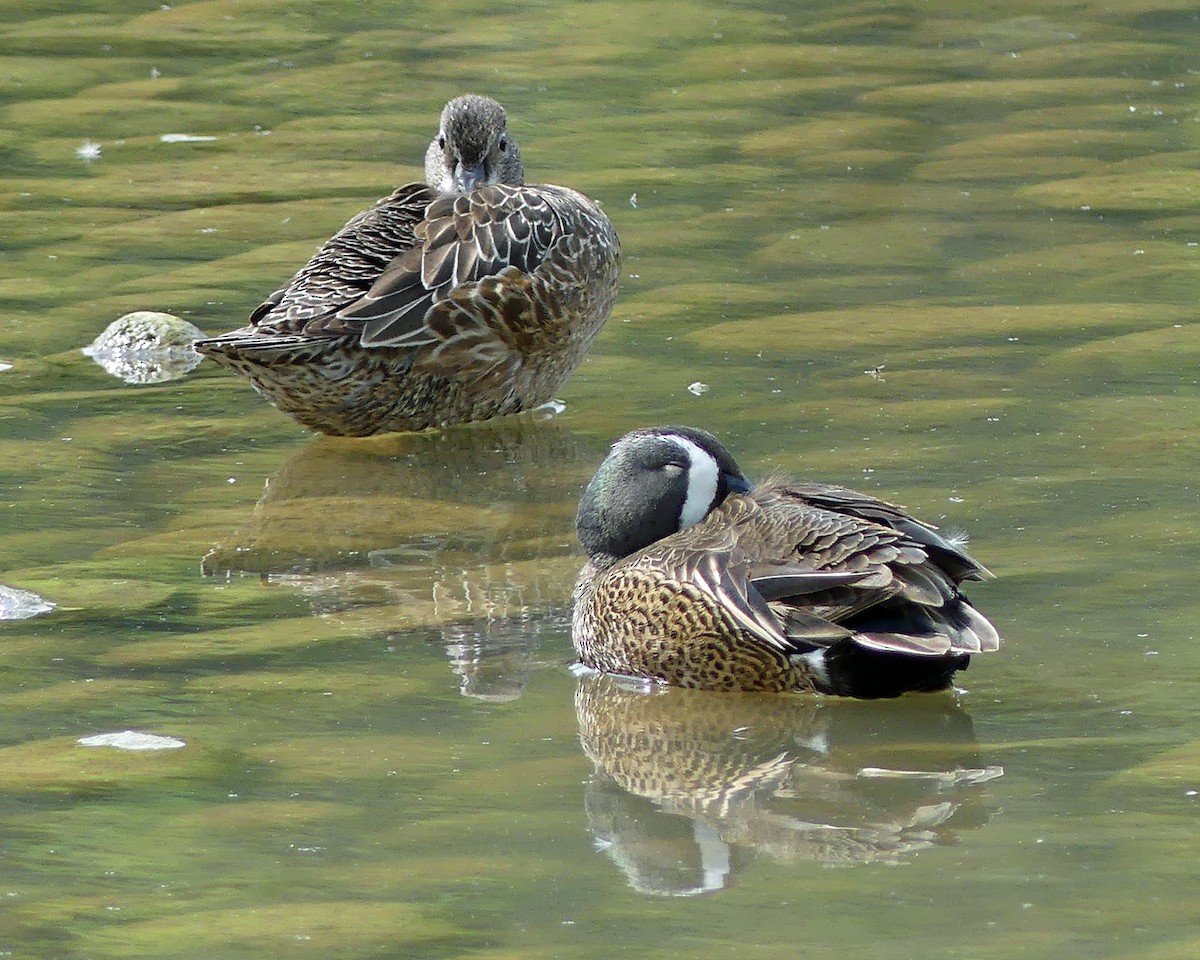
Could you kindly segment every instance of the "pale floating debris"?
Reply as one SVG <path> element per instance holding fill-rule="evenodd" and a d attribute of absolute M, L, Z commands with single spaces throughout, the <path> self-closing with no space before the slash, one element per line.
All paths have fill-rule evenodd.
<path fill-rule="evenodd" d="M 12 369 L 14 365 L 7 363 L 0 361 L 0 372 Z"/>
<path fill-rule="evenodd" d="M 101 144 L 90 140 L 86 140 L 75 150 L 77 158 L 87 161 L 92 161 L 101 157 Z"/>
<path fill-rule="evenodd" d="M 638 196 L 636 192 L 633 192 L 629 198 L 629 203 L 632 208 L 637 209 L 638 205 Z"/>
<path fill-rule="evenodd" d="M 707 384 L 700 381 L 695 381 L 688 386 L 687 390 L 695 396 L 701 396 L 709 390 L 709 386 Z"/>
<path fill-rule="evenodd" d="M 96 340 L 82 351 L 113 376 L 131 384 L 152 384 L 181 378 L 196 368 L 203 358 L 192 348 L 193 341 L 204 336 L 201 330 L 187 321 L 169 314 L 150 311 L 136 311 L 122 317 L 110 324 Z"/>
<path fill-rule="evenodd" d="M 215 142 L 219 137 L 207 135 L 195 135 L 178 133 L 180 134 L 164 134 L 160 136 L 160 142 L 167 143 Z"/>
<path fill-rule="evenodd" d="M 76 741 L 81 745 L 92 747 L 111 747 L 124 750 L 139 751 L 170 750 L 186 746 L 185 741 L 175 738 L 127 730 L 120 732 L 100 734 L 80 738 Z"/>
<path fill-rule="evenodd" d="M 10 587 L 0 584 L 0 621 L 9 620 L 24 620 L 48 612 L 55 607 L 55 603 L 46 600 L 31 591 Z"/>

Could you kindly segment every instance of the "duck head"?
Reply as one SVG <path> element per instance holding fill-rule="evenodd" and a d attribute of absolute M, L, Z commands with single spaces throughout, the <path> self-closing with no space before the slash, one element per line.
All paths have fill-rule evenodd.
<path fill-rule="evenodd" d="M 703 519 L 732 493 L 746 493 L 753 487 L 731 455 L 717 439 L 705 431 L 688 427 L 661 427 L 636 430 L 618 439 L 584 491 L 575 520 L 579 540 L 591 559 L 625 557 Z"/>
<path fill-rule="evenodd" d="M 468 94 L 449 101 L 443 109 L 438 132 L 428 147 L 425 160 L 426 184 L 446 193 L 466 193 L 484 185 L 501 183 L 515 185 L 524 184 L 524 173 L 518 145 L 507 133 L 507 120 L 504 108 L 496 101 L 480 95 Z"/>

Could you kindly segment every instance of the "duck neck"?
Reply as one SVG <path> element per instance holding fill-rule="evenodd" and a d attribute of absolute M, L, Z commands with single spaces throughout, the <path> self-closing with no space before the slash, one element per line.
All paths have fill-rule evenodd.
<path fill-rule="evenodd" d="M 589 564 L 597 573 L 605 571 L 617 564 L 623 558 L 602 552 L 598 552 L 589 556 Z"/>

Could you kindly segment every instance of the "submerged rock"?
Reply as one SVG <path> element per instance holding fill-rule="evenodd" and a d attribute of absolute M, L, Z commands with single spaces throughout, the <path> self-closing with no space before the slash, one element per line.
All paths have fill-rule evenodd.
<path fill-rule="evenodd" d="M 0 583 L 0 621 L 28 619 L 54 609 L 55 604 L 42 598 L 33 592 L 6 586 Z"/>
<path fill-rule="evenodd" d="M 203 331 L 187 321 L 169 314 L 150 311 L 136 311 L 121 317 L 109 325 L 96 340 L 82 351 L 113 376 L 131 384 L 153 384 L 180 378 L 194 370 L 201 363 L 201 357 L 191 347 L 193 341 L 204 336 Z"/>

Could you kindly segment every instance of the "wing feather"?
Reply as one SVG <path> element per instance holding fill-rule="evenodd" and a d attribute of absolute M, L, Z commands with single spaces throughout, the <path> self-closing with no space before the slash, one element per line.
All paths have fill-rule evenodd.
<path fill-rule="evenodd" d="M 827 645 L 848 636 L 864 648 L 923 656 L 939 656 L 995 650 L 1000 642 L 996 630 L 957 591 L 957 580 L 983 569 L 961 550 L 895 507 L 848 490 L 769 482 L 749 494 L 730 497 L 704 521 L 661 542 L 704 557 L 684 564 L 693 579 L 726 605 L 747 633 L 777 649 L 792 651 Z M 921 539 L 909 536 L 909 520 Z"/>
<path fill-rule="evenodd" d="M 250 325 L 260 327 L 263 336 L 304 334 L 319 337 L 341 336 L 347 332 L 341 324 L 324 325 L 319 321 L 331 319 L 344 307 L 359 300 L 390 265 L 416 245 L 416 229 L 424 219 L 426 207 L 437 193 L 423 184 L 411 184 L 401 187 L 352 219 L 320 248 L 313 258 L 293 276 L 289 282 L 271 295 L 250 316 Z"/>
<path fill-rule="evenodd" d="M 555 188 L 491 186 L 460 196 L 438 198 L 428 205 L 424 222 L 414 229 L 419 246 L 392 264 L 360 299 L 341 308 L 336 316 L 344 322 L 361 322 L 360 342 L 367 347 L 432 347 L 416 361 L 424 369 L 466 377 L 470 389 L 479 389 L 508 374 L 550 337 L 554 314 L 538 297 L 530 278 L 569 238 L 570 227 L 543 194 Z"/>
<path fill-rule="evenodd" d="M 766 600 L 747 578 L 745 565 L 730 561 L 728 555 L 712 551 L 696 553 L 690 556 L 682 567 L 687 580 L 717 601 L 725 612 L 731 614 L 740 627 L 764 643 L 784 652 L 792 652 L 793 648 Z"/>

